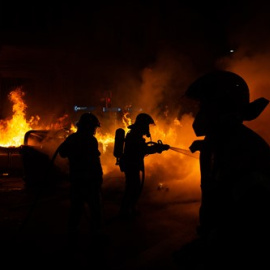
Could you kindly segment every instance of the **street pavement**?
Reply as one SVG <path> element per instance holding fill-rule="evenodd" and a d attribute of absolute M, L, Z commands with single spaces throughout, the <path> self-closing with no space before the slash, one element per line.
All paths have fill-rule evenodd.
<path fill-rule="evenodd" d="M 6 269 L 14 269 L 18 267 L 25 267 L 33 269 L 41 269 L 51 267 L 74 267 L 78 269 L 107 269 L 112 270 L 163 269 L 170 270 L 181 269 L 173 259 L 173 253 L 189 242 L 196 238 L 196 227 L 198 223 L 198 211 L 200 203 L 198 198 L 175 196 L 170 196 L 171 189 L 167 188 L 154 187 L 146 183 L 139 204 L 140 215 L 131 220 L 122 220 L 117 217 L 124 185 L 124 180 L 122 176 L 116 177 L 105 177 L 103 192 L 104 230 L 102 237 L 95 239 L 89 235 L 88 225 L 89 217 L 85 215 L 82 220 L 78 246 L 74 249 L 68 245 L 66 227 L 69 203 L 68 196 L 68 182 L 62 181 L 42 186 L 27 187 L 22 178 L 2 177 L 0 181 L 0 210 L 1 262 L 7 265 Z"/>

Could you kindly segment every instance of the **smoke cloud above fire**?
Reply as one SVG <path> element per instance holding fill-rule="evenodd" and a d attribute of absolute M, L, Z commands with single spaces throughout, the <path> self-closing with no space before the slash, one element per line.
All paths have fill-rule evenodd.
<path fill-rule="evenodd" d="M 188 57 L 181 55 L 177 55 L 171 51 L 163 51 L 158 57 L 156 63 L 141 70 L 140 77 L 138 76 L 136 82 L 136 76 L 125 85 L 122 80 L 116 89 L 121 92 L 113 96 L 118 104 L 123 104 L 130 105 L 131 111 L 128 115 L 133 123 L 137 114 L 141 112 L 149 113 L 155 121 L 155 125 L 150 126 L 151 138 L 155 143 L 159 140 L 166 144 L 189 151 L 189 147 L 196 138 L 192 129 L 192 125 L 193 119 L 192 112 L 183 113 L 182 106 L 183 101 L 181 101 L 189 81 L 192 77 L 193 73 Z M 145 185 L 150 191 L 151 199 L 158 198 L 160 199 L 158 189 L 160 185 L 166 190 L 166 200 L 170 201 L 178 198 L 195 200 L 200 198 L 199 190 L 200 186 L 199 163 L 198 158 L 169 150 L 159 154 L 150 155 L 145 157 Z M 112 159 L 112 148 L 108 147 L 108 152 L 103 153 L 104 169 L 108 175 L 123 177 L 123 175 L 115 164 L 115 159 Z M 122 125 L 115 126 L 115 123 L 111 122 L 113 127 L 108 130 L 114 130 Z M 131 84 L 134 88 L 127 89 Z"/>
<path fill-rule="evenodd" d="M 188 149 L 193 140 L 197 139 L 194 134 L 192 128 L 192 123 L 194 119 L 192 112 L 186 112 L 185 105 L 181 99 L 188 85 L 196 78 L 205 72 L 197 72 L 195 67 L 191 64 L 190 59 L 186 56 L 174 51 L 163 51 L 159 56 L 155 64 L 142 70 L 141 75 L 141 82 L 136 85 L 140 86 L 133 92 L 129 92 L 130 96 L 134 97 L 133 102 L 145 111 L 153 116 L 156 121 L 156 126 L 152 128 L 153 140 L 162 139 L 163 142 L 172 146 Z M 200 177 L 198 160 L 170 151 L 157 155 L 146 157 L 146 172 L 148 185 L 153 184 L 153 190 L 161 183 L 170 187 L 170 194 L 173 196 L 166 196 L 172 200 L 178 197 L 186 198 L 186 196 L 195 198 L 199 198 Z M 258 51 L 254 50 L 253 52 L 247 50 L 247 44 L 238 40 L 238 47 L 231 53 L 217 59 L 213 68 L 222 68 L 239 74 L 248 84 L 250 91 L 250 103 L 258 98 L 263 97 L 270 100 L 270 79 L 269 75 L 270 63 L 269 59 L 270 53 L 266 52 L 262 48 Z M 270 144 L 270 132 L 268 128 L 268 124 L 270 117 L 270 109 L 268 105 L 257 119 L 244 123 L 264 138 Z M 162 129 L 162 133 L 154 132 L 158 129 Z"/>

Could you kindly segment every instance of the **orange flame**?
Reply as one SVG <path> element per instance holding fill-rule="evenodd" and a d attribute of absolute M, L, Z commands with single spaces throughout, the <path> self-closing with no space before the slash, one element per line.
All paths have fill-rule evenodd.
<path fill-rule="evenodd" d="M 127 112 L 125 112 L 123 116 L 122 121 L 125 127 L 125 131 L 127 132 L 128 128 L 127 127 L 132 124 L 132 122 L 131 118 L 128 117 L 129 113 Z"/>
<path fill-rule="evenodd" d="M 156 187 L 164 186 L 164 182 L 170 183 L 170 194 L 175 193 L 176 197 L 180 191 L 183 197 L 183 192 L 192 195 L 194 189 L 198 193 L 200 176 L 199 161 L 195 159 L 174 151 L 168 150 L 158 154 L 150 155 L 145 158 L 147 176 Z M 9 98 L 13 105 L 13 114 L 12 119 L 0 120 L 0 145 L 4 147 L 19 146 L 23 143 L 24 137 L 26 132 L 32 129 L 60 129 L 64 127 L 68 121 L 68 115 L 59 118 L 56 123 L 44 128 L 39 126 L 40 116 L 31 116 L 27 122 L 26 117 L 26 105 L 23 100 L 24 93 L 21 88 L 17 88 L 9 94 Z M 150 126 L 151 138 L 155 143 L 159 140 L 166 144 L 186 150 L 195 138 L 192 128 L 193 117 L 189 115 L 183 115 L 181 120 L 177 119 L 170 121 L 163 119 L 155 119 L 156 126 Z M 105 175 L 122 175 L 118 166 L 116 166 L 113 154 L 114 138 L 115 134 L 111 134 L 112 132 L 105 133 L 103 129 L 98 129 L 96 135 L 97 139 L 102 146 L 102 152 L 101 160 Z M 129 116 L 128 112 L 123 114 L 122 123 L 126 132 L 128 131 L 128 126 L 132 124 L 132 120 Z M 70 132 L 74 132 L 78 129 L 70 123 Z M 167 190 L 169 190 L 168 185 L 165 184 Z M 172 185 L 177 188 L 171 189 Z"/>
<path fill-rule="evenodd" d="M 0 145 L 5 147 L 16 146 L 20 146 L 23 142 L 24 134 L 29 130 L 31 130 L 33 125 L 38 123 L 39 119 L 39 116 L 34 117 L 32 116 L 28 122 L 25 118 L 26 110 L 27 107 L 23 100 L 24 93 L 21 88 L 16 88 L 15 90 L 11 91 L 8 97 L 13 104 L 12 110 L 13 112 L 12 118 L 9 120 L 0 120 Z"/>
<path fill-rule="evenodd" d="M 114 136 L 111 136 L 113 135 L 106 133 L 107 134 L 103 134 L 99 131 L 97 131 L 96 135 L 97 139 L 102 145 L 102 149 L 104 154 L 105 153 L 109 144 L 113 144 L 114 142 Z"/>

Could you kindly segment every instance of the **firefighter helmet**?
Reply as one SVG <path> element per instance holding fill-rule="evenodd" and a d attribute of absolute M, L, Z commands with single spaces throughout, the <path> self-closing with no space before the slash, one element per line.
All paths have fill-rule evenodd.
<path fill-rule="evenodd" d="M 138 114 L 135 120 L 135 123 L 131 125 L 128 126 L 129 129 L 138 128 L 142 131 L 142 133 L 148 137 L 152 137 L 151 136 L 149 129 L 149 125 L 155 125 L 155 123 L 152 117 L 148 114 L 144 113 L 139 113 L 141 114 Z"/>
<path fill-rule="evenodd" d="M 249 88 L 247 84 L 243 78 L 237 74 L 233 72 L 221 70 L 217 70 L 206 74 L 200 77 L 191 84 L 186 91 L 185 95 L 190 98 L 201 102 L 201 104 L 215 109 L 212 113 L 222 114 L 231 113 L 240 113 L 242 120 L 252 120 L 256 118 L 265 108 L 269 101 L 264 98 L 260 98 L 250 103 Z"/>
<path fill-rule="evenodd" d="M 229 71 L 218 70 L 213 72 L 208 73 L 200 77 L 191 84 L 187 90 L 185 94 L 186 96 L 199 101 L 202 103 L 216 103 L 220 111 L 229 110 L 233 110 L 242 111 L 245 106 L 249 104 L 249 90 L 248 86 L 243 78 L 238 75 L 234 73 Z"/>
<path fill-rule="evenodd" d="M 83 113 L 80 118 L 76 125 L 77 125 L 78 128 L 98 127 L 100 127 L 100 123 L 97 117 L 92 113 Z"/>
<path fill-rule="evenodd" d="M 148 125 L 152 124 L 155 125 L 155 123 L 152 117 L 148 114 L 144 113 L 139 113 L 141 114 L 138 114 L 135 120 L 135 124 L 138 125 Z"/>

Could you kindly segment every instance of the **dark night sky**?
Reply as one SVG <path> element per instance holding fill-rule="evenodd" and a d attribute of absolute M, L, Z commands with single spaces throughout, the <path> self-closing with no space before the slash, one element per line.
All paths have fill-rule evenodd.
<path fill-rule="evenodd" d="M 247 1 L 224 1 L 213 3 L 209 1 L 182 1 L 171 0 L 167 1 L 77 1 L 73 3 L 59 1 L 28 4 L 24 1 L 14 4 L 8 1 L 1 5 L 0 29 L 2 33 L 2 43 L 25 45 L 61 47 L 79 53 L 89 53 L 88 57 L 111 57 L 137 65 L 143 66 L 154 61 L 159 50 L 165 47 L 172 47 L 192 56 L 197 65 L 202 64 L 202 59 L 198 60 L 198 54 L 208 56 L 210 62 L 215 58 L 226 53 L 230 45 L 229 35 L 234 34 L 238 27 L 246 23 L 255 11 L 253 6 Z"/>

